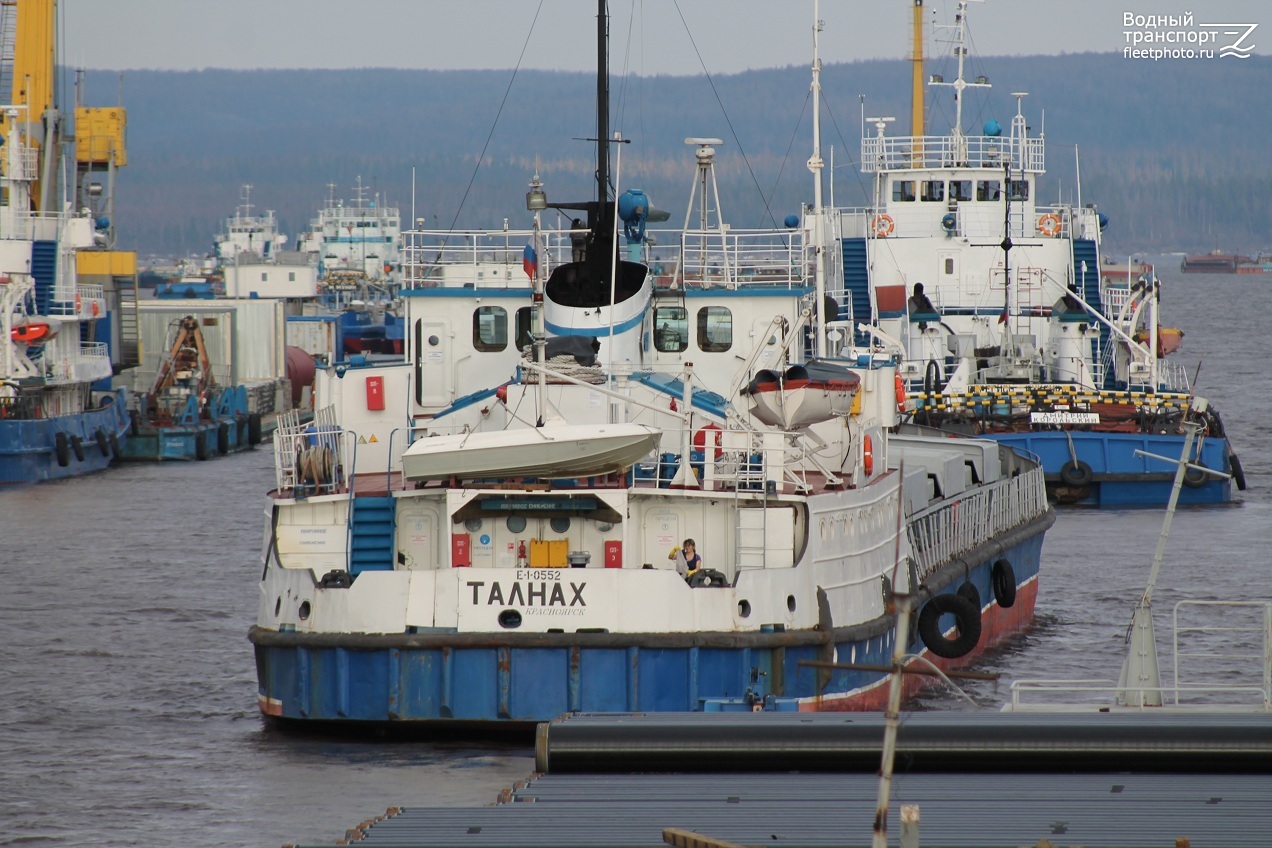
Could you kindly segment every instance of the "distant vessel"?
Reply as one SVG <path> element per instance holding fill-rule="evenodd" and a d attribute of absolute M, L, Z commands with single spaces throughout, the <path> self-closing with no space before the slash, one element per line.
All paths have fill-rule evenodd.
<path fill-rule="evenodd" d="M 1197 403 L 1184 368 L 1164 356 L 1179 346 L 1182 332 L 1159 325 L 1160 280 L 1150 265 L 1129 262 L 1123 269 L 1102 262 L 1099 243 L 1107 219 L 1090 204 L 1040 203 L 1038 193 L 1045 167 L 1044 139 L 1031 136 L 1023 111 L 1024 92 L 1016 92 L 1016 113 L 1007 129 L 990 119 L 979 134 L 965 134 L 962 123 L 968 90 L 989 87 L 988 78 L 965 79 L 967 5 L 960 2 L 954 32 L 957 78 L 949 83 L 934 74 L 928 84 L 955 89 L 954 122 L 949 135 L 925 135 L 919 108 L 911 137 L 885 134 L 891 118 L 869 119 L 877 133 L 862 140 L 861 170 L 873 179 L 871 206 L 841 210 L 824 225 L 839 238 L 833 257 L 840 265 L 843 287 L 833 291 L 846 352 L 898 351 L 904 358 L 902 375 L 913 420 L 950 431 L 980 435 L 1032 452 L 1043 460 L 1050 494 L 1057 502 L 1112 506 L 1164 504 L 1169 494 L 1172 468 L 1158 457 L 1178 455 L 1183 423 Z M 1226 502 L 1245 480 L 1217 411 L 1207 408 L 1194 462 L 1217 473 L 1190 470 L 1181 502 L 1193 504 Z M 921 50 L 914 81 L 916 106 L 923 102 Z"/>
<path fill-rule="evenodd" d="M 1187 256 L 1181 261 L 1181 272 L 1192 273 L 1219 274 L 1253 274 L 1272 273 L 1272 254 L 1260 253 L 1253 257 L 1236 254 L 1224 254 L 1217 250 L 1207 254 Z"/>
<path fill-rule="evenodd" d="M 537 175 L 526 198 L 531 229 L 406 233 L 405 355 L 392 361 L 335 364 L 318 372 L 313 424 L 279 426 L 256 623 L 253 628 L 260 711 L 273 722 L 324 729 L 415 729 L 466 723 L 483 728 L 547 720 L 567 711 L 847 710 L 879 707 L 895 640 L 890 609 L 895 590 L 922 595 L 917 633 L 903 632 L 904 649 L 956 666 L 1029 625 L 1037 596 L 1043 536 L 1054 520 L 1038 464 L 994 442 L 899 428 L 895 357 L 868 355 L 826 362 L 827 329 L 810 323 L 822 293 L 818 246 L 799 227 L 749 230 L 725 227 L 715 206 L 678 230 L 645 230 L 661 218 L 641 191 L 612 189 L 604 59 L 598 75 L 596 182 L 581 201 L 550 203 Z M 698 168 L 694 189 L 714 190 L 714 139 L 690 138 Z M 578 211 L 586 228 L 545 231 L 542 209 Z M 598 0 L 598 42 L 607 30 L 606 0 Z M 683 548 L 697 538 L 701 556 Z"/>
<path fill-rule="evenodd" d="M 0 487 L 67 478 L 103 469 L 120 453 L 129 433 L 125 389 L 112 389 L 115 372 L 136 364 L 136 255 L 112 250 L 111 194 L 102 190 L 102 181 L 112 186 L 116 169 L 126 164 L 124 109 L 74 108 L 74 143 L 67 113 L 45 125 L 45 116 L 54 114 L 56 27 L 51 3 L 0 6 L 0 42 L 9 45 L 0 57 L 0 78 L 13 83 L 2 95 L 12 105 L 0 106 Z M 99 179 L 109 169 L 111 182 Z"/>

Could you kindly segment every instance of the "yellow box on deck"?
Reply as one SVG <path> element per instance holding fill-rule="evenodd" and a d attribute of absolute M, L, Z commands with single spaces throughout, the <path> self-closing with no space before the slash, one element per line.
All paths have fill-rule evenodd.
<path fill-rule="evenodd" d="M 569 540 L 544 540 L 532 539 L 530 543 L 529 556 L 529 566 L 533 568 L 564 568 L 568 566 L 567 558 L 569 547 Z"/>
<path fill-rule="evenodd" d="M 131 251 L 112 251 L 82 250 L 76 252 L 76 270 L 78 276 L 134 276 L 137 272 L 136 253 Z"/>
<path fill-rule="evenodd" d="M 75 119 L 76 161 L 84 163 L 108 164 L 113 159 L 117 167 L 127 165 L 125 138 L 126 122 L 126 110 L 121 107 L 77 107 Z"/>

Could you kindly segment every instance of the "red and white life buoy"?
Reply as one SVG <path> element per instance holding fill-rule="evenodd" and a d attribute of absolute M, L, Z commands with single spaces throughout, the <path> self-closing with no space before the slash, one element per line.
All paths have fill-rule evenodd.
<path fill-rule="evenodd" d="M 863 468 L 867 477 L 872 476 L 874 467 L 872 439 L 868 434 L 863 437 Z"/>
<path fill-rule="evenodd" d="M 873 224 L 874 231 L 876 236 L 881 238 L 890 236 L 895 231 L 895 223 L 893 218 L 886 213 L 877 215 L 874 219 Z"/>
<path fill-rule="evenodd" d="M 1058 215 L 1051 213 L 1046 213 L 1039 217 L 1037 225 L 1039 231 L 1043 236 L 1052 237 L 1058 235 L 1061 229 L 1061 221 Z"/>
<path fill-rule="evenodd" d="M 905 412 L 907 399 L 907 394 L 904 379 L 899 375 L 895 375 L 895 389 L 898 412 Z"/>
<path fill-rule="evenodd" d="M 722 429 L 713 422 L 707 424 L 695 432 L 692 438 L 692 444 L 695 450 L 706 452 L 709 430 L 712 434 L 712 445 L 714 449 L 712 456 L 713 459 L 719 458 L 722 452 Z"/>

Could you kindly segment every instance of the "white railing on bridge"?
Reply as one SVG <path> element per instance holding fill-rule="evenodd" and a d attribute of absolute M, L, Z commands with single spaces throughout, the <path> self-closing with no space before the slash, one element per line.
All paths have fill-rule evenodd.
<path fill-rule="evenodd" d="M 1008 165 L 1015 171 L 1042 173 L 1045 169 L 1044 142 L 1041 138 L 1014 139 L 1009 137 L 969 136 L 871 136 L 863 138 L 861 149 L 861 170 L 866 173 L 885 171 L 950 167 L 993 168 L 1001 169 Z"/>
<path fill-rule="evenodd" d="M 921 581 L 955 557 L 966 553 L 1009 530 L 1044 514 L 1048 508 L 1043 469 L 1038 467 L 924 511 L 908 521 L 907 530 L 914 551 Z"/>

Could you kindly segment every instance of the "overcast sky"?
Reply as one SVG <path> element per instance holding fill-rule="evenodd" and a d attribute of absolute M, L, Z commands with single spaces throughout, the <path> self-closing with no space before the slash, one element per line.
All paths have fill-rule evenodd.
<path fill-rule="evenodd" d="M 439 69 L 512 68 L 525 48 L 521 67 L 594 71 L 595 0 L 61 0 L 65 64 L 92 69 L 310 68 L 385 67 Z M 610 0 L 613 73 L 660 74 L 733 73 L 749 68 L 807 64 L 811 55 L 813 0 Z M 1205 24 L 1258 24 L 1241 45 L 1265 56 L 1272 53 L 1272 0 L 993 0 L 972 3 L 969 15 L 973 52 L 982 56 L 1122 51 L 1128 44 L 1125 32 L 1147 29 L 1124 25 L 1124 15 L 1193 15 L 1193 32 Z M 820 0 L 823 62 L 905 57 L 909 50 L 910 0 Z M 933 42 L 931 23 L 952 21 L 956 0 L 925 0 L 929 55 L 943 48 Z"/>

